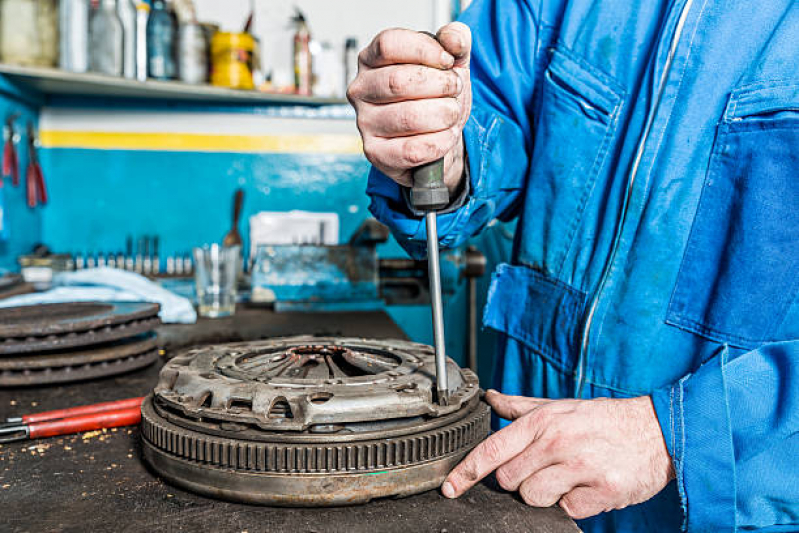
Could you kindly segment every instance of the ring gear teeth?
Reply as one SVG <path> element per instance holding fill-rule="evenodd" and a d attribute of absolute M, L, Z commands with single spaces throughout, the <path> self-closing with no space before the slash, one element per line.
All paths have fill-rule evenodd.
<path fill-rule="evenodd" d="M 325 506 L 363 503 L 376 498 L 407 496 L 439 487 L 453 467 L 490 432 L 490 407 L 480 399 L 476 375 L 449 360 L 448 387 L 453 402 L 445 408 L 434 402 L 435 362 L 431 347 L 404 341 L 343 338 L 294 337 L 195 348 L 178 355 L 163 367 L 158 384 L 142 406 L 142 447 L 145 460 L 164 478 L 187 489 L 213 497 L 258 504 L 286 506 Z"/>
<path fill-rule="evenodd" d="M 422 433 L 380 440 L 334 444 L 277 444 L 247 441 L 210 436 L 172 424 L 160 416 L 154 407 L 151 395 L 143 405 L 142 436 L 151 445 L 164 452 L 180 458 L 213 466 L 254 472 L 303 473 L 367 472 L 389 468 L 404 467 L 435 460 L 469 450 L 488 435 L 491 413 L 485 404 L 481 404 L 465 418 L 444 427 Z"/>

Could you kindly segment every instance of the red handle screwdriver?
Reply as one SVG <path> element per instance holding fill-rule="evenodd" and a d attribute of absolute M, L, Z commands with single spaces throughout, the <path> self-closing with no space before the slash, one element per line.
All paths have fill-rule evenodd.
<path fill-rule="evenodd" d="M 144 398 L 139 397 L 116 401 L 56 410 L 28 415 L 18 418 L 12 418 L 0 427 L 0 443 L 12 442 L 22 440 L 64 435 L 100 429 L 137 425 L 141 419 L 141 404 Z"/>

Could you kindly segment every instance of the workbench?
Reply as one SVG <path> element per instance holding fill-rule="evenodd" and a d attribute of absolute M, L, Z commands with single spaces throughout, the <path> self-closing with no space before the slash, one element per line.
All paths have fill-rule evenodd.
<path fill-rule="evenodd" d="M 490 478 L 457 500 L 446 500 L 436 490 L 404 499 L 377 500 L 362 506 L 316 509 L 267 508 L 213 500 L 184 491 L 161 481 L 141 460 L 138 427 L 116 429 L 0 446 L 0 530 L 9 532 L 80 531 L 150 532 L 173 531 L 342 533 L 443 532 L 573 533 L 580 530 L 559 508 L 537 509 L 526 506 L 516 496 L 500 490 Z M 232 318 L 202 321 L 192 326 L 163 325 L 158 331 L 168 356 L 187 346 L 212 342 L 242 341 L 309 333 L 336 336 L 368 336 L 374 338 L 405 338 L 399 327 L 383 312 L 355 313 L 275 313 L 266 309 L 242 309 Z M 162 361 L 146 369 L 116 377 L 70 385 L 0 390 L 0 418 L 52 409 L 144 395 L 155 385 Z"/>

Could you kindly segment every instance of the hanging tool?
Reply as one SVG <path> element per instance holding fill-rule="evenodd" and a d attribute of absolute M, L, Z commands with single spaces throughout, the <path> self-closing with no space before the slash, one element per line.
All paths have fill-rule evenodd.
<path fill-rule="evenodd" d="M 436 369 L 436 382 L 439 405 L 447 405 L 449 401 L 446 360 L 446 354 L 440 272 L 437 224 L 437 212 L 449 204 L 449 192 L 443 181 L 444 163 L 443 158 L 428 164 L 418 167 L 412 171 L 413 183 L 410 196 L 412 205 L 419 210 L 425 212 L 427 234 L 428 270 L 434 338 Z"/>
<path fill-rule="evenodd" d="M 17 418 L 9 418 L 4 424 L 0 425 L 0 443 L 5 443 L 23 440 L 66 435 L 87 431 L 102 429 L 135 425 L 139 424 L 141 419 L 141 405 L 144 399 L 143 397 L 128 399 L 63 409 L 27 415 Z"/>
<path fill-rule="evenodd" d="M 20 115 L 20 113 L 12 113 L 6 117 L 4 132 L 4 138 L 5 144 L 3 153 L 2 172 L 2 177 L 11 177 L 13 186 L 19 186 L 19 163 L 15 145 L 18 141 L 18 136 L 15 130 L 14 123 Z M 2 186 L 2 180 L 0 177 L 0 186 Z"/>
<path fill-rule="evenodd" d="M 232 226 L 229 232 L 225 236 L 223 240 L 223 246 L 226 247 L 241 246 L 243 241 L 238 228 L 243 202 L 244 193 L 242 189 L 238 189 L 235 194 L 234 201 L 234 205 L 232 215 Z"/>
<path fill-rule="evenodd" d="M 38 141 L 35 129 L 32 122 L 29 122 L 27 127 L 29 154 L 29 162 L 26 175 L 27 197 L 28 206 L 34 208 L 37 204 L 46 205 L 48 200 L 47 192 L 45 187 L 44 178 L 37 154 L 37 149 Z"/>

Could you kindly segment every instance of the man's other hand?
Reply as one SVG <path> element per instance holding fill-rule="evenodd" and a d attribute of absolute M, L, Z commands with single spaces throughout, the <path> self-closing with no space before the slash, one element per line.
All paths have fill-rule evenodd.
<path fill-rule="evenodd" d="M 662 490 L 674 476 L 673 466 L 650 398 L 577 400 L 549 400 L 510 396 L 489 390 L 485 398 L 500 417 L 513 421 L 510 425 L 492 435 L 472 451 L 450 474 L 442 487 L 442 493 L 449 498 L 458 497 L 494 470 L 500 486 L 509 491 L 518 491 L 527 504 L 537 507 L 548 507 L 558 503 L 573 519 L 581 519 L 647 501 Z"/>
<path fill-rule="evenodd" d="M 471 111 L 471 89 L 469 73 L 471 34 L 468 26 L 455 22 L 440 29 L 436 40 L 424 33 L 402 29 L 384 30 L 359 54 L 359 73 L 348 89 L 347 96 L 357 113 L 357 124 L 363 140 L 364 152 L 368 160 L 382 172 L 402 185 L 412 186 L 410 169 L 445 157 L 445 182 L 451 192 L 457 188 L 463 175 L 464 157 L 462 131 Z"/>

